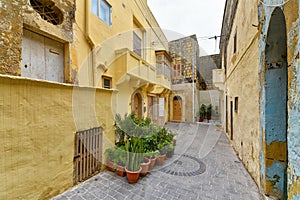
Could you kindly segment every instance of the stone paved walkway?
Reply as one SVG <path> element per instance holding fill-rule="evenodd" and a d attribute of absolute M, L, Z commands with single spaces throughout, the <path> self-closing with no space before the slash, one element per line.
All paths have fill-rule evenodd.
<path fill-rule="evenodd" d="M 189 199 L 193 200 L 197 199 L 206 200 L 210 199 L 219 200 L 259 200 L 260 196 L 257 187 L 244 167 L 235 154 L 227 138 L 223 133 L 216 131 L 216 127 L 213 125 L 187 124 L 183 123 L 168 123 L 167 127 L 171 130 L 178 132 L 177 139 L 177 144 L 174 156 L 166 161 L 162 167 L 156 166 L 146 177 L 140 178 L 137 184 L 128 184 L 126 178 L 119 177 L 114 173 L 105 171 L 78 185 L 53 199 L 54 200 L 63 200 L 67 199 L 78 200 L 110 199 L 114 200 L 125 199 L 135 200 L 146 199 L 152 200 L 173 199 Z"/>

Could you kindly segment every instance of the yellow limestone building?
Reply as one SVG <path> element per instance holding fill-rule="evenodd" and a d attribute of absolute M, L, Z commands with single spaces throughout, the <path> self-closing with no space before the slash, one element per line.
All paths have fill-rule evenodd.
<path fill-rule="evenodd" d="M 121 1 L 113 0 L 87 0 L 85 1 L 77 1 L 74 29 L 74 41 L 72 47 L 72 63 L 78 70 L 77 80 L 80 85 L 84 85 L 116 90 L 113 97 L 112 104 L 113 114 L 119 113 L 122 117 L 125 113 L 135 112 L 139 117 L 149 117 L 156 123 L 163 124 L 169 119 L 168 114 L 170 87 L 171 71 L 170 65 L 171 59 L 168 54 L 168 42 L 148 6 L 146 0 L 125 0 Z"/>

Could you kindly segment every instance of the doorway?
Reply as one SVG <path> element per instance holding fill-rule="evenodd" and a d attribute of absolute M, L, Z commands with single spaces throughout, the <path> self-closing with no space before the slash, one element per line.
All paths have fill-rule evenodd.
<path fill-rule="evenodd" d="M 263 182 L 265 191 L 267 195 L 276 197 L 280 199 L 285 199 L 286 196 L 287 182 L 286 172 L 287 168 L 287 89 L 288 91 L 287 82 L 287 41 L 285 17 L 283 11 L 278 7 L 273 11 L 270 22 L 267 36 L 265 52 L 265 100 L 264 110 L 265 108 L 264 120 L 265 132 L 263 138 L 265 138 L 263 142 L 265 147 L 264 158 L 264 173 Z"/>
<path fill-rule="evenodd" d="M 30 78 L 46 80 L 50 81 L 64 83 L 64 44 L 49 38 L 33 32 L 25 29 L 23 30 L 22 47 L 21 75 L 21 76 Z"/>
<path fill-rule="evenodd" d="M 134 100 L 133 105 L 133 111 L 137 117 L 142 118 L 142 98 L 141 94 L 137 93 L 134 95 L 133 102 Z"/>
<path fill-rule="evenodd" d="M 182 120 L 182 98 L 179 96 L 175 96 L 173 99 L 173 120 L 180 121 Z"/>

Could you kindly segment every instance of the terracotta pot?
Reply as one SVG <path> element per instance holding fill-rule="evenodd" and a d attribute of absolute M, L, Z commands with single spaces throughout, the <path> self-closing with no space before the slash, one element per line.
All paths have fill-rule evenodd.
<path fill-rule="evenodd" d="M 114 166 L 114 162 L 112 161 L 108 161 L 106 165 L 107 169 L 108 170 L 114 172 L 115 171 Z"/>
<path fill-rule="evenodd" d="M 138 180 L 140 173 L 142 169 L 140 166 L 140 170 L 134 172 L 127 170 L 126 166 L 125 169 L 127 177 L 128 183 L 133 184 L 131 183 L 136 183 Z"/>
<path fill-rule="evenodd" d="M 163 165 L 163 163 L 166 158 L 166 154 L 164 154 L 162 155 L 156 158 L 158 159 L 156 160 L 158 165 Z"/>
<path fill-rule="evenodd" d="M 156 158 L 152 158 L 148 159 L 150 160 L 149 170 L 152 170 L 154 168 L 156 161 L 157 158 L 155 157 Z"/>
<path fill-rule="evenodd" d="M 124 177 L 126 175 L 125 170 L 125 166 L 119 165 L 117 165 L 116 172 L 117 175 Z"/>
<path fill-rule="evenodd" d="M 150 159 L 146 158 L 144 158 L 144 162 L 140 164 L 140 165 L 142 169 L 141 173 L 139 174 L 142 176 L 146 176 L 149 170 L 150 162 L 151 164 Z"/>

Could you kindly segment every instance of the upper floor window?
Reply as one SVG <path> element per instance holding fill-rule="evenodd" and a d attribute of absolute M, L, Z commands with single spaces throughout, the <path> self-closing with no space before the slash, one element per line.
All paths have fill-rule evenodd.
<path fill-rule="evenodd" d="M 157 51 L 156 54 L 157 73 L 157 74 L 161 74 L 164 75 L 170 79 L 171 79 L 171 71 L 170 67 L 171 63 L 171 59 L 167 54 L 165 51 Z"/>
<path fill-rule="evenodd" d="M 92 13 L 94 13 L 96 15 L 108 25 L 110 26 L 112 25 L 111 18 L 111 6 L 104 0 L 92 0 Z"/>
<path fill-rule="evenodd" d="M 142 41 L 140 37 L 134 32 L 133 33 L 133 51 L 138 55 L 141 57 L 142 55 Z"/>
<path fill-rule="evenodd" d="M 233 53 L 236 53 L 237 49 L 237 32 L 235 32 L 234 39 L 233 43 L 234 41 L 233 48 Z"/>
<path fill-rule="evenodd" d="M 63 19 L 63 15 L 61 10 L 52 2 L 45 1 L 39 0 L 30 0 L 30 3 L 34 10 L 38 12 L 40 14 L 41 18 L 54 25 L 58 25 L 62 23 Z"/>

